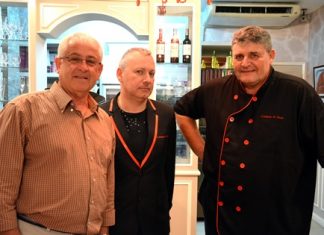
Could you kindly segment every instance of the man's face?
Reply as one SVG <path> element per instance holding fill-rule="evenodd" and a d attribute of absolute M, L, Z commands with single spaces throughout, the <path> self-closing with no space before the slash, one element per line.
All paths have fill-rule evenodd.
<path fill-rule="evenodd" d="M 250 42 L 235 44 L 232 46 L 233 60 L 233 65 L 235 74 L 238 79 L 243 85 L 247 92 L 248 93 L 256 93 L 259 88 L 264 84 L 268 77 L 270 72 L 271 65 L 273 61 L 275 54 L 274 50 L 268 53 L 263 45 Z"/>
<path fill-rule="evenodd" d="M 98 48 L 89 44 L 79 43 L 81 42 L 76 42 L 69 45 L 65 55 L 60 58 L 55 59 L 56 64 L 59 75 L 59 80 L 62 87 L 66 92 L 73 96 L 82 97 L 87 96 L 89 91 L 90 91 L 100 77 L 101 71 L 102 73 L 103 66 L 100 62 Z"/>
<path fill-rule="evenodd" d="M 126 65 L 124 69 L 118 68 L 117 72 L 117 76 L 120 82 L 121 86 L 121 92 L 131 98 L 139 100 L 147 99 L 152 92 L 154 84 L 155 66 L 154 60 L 151 55 L 143 55 L 137 52 L 133 52 L 135 53 L 130 54 Z"/>

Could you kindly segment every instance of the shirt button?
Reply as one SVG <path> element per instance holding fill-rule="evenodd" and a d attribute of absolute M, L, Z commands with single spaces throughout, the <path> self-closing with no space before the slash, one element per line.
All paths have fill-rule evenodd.
<path fill-rule="evenodd" d="M 232 115 L 229 119 L 230 122 L 234 122 L 235 119 Z"/>
<path fill-rule="evenodd" d="M 238 100 L 239 96 L 238 95 L 234 95 L 233 98 L 234 100 Z"/>
<path fill-rule="evenodd" d="M 223 187 L 224 185 L 224 181 L 220 181 L 219 184 L 219 186 Z"/>
<path fill-rule="evenodd" d="M 256 102 L 258 99 L 256 96 L 253 96 L 252 99 L 252 101 Z"/>
<path fill-rule="evenodd" d="M 243 190 L 243 186 L 242 185 L 238 185 L 237 188 L 238 191 L 242 191 Z"/>
<path fill-rule="evenodd" d="M 94 181 L 92 182 L 96 182 L 96 179 L 95 178 L 91 179 Z"/>
<path fill-rule="evenodd" d="M 223 201 L 218 201 L 218 206 L 220 206 L 220 207 L 224 205 Z"/>
<path fill-rule="evenodd" d="M 247 145 L 245 146 L 249 145 L 250 141 L 249 143 L 249 139 L 248 141 L 247 139 L 243 141 L 244 145 Z"/>
<path fill-rule="evenodd" d="M 254 121 L 251 117 L 248 121 L 248 124 L 252 124 Z"/>
<path fill-rule="evenodd" d="M 220 162 L 223 167 L 226 163 L 226 161 L 225 160 L 221 160 L 221 162 Z"/>
<path fill-rule="evenodd" d="M 246 167 L 244 163 L 240 163 L 239 167 L 242 169 L 244 169 Z"/>
<path fill-rule="evenodd" d="M 241 212 L 241 207 L 240 206 L 236 206 L 235 209 L 237 212 Z"/>
<path fill-rule="evenodd" d="M 229 143 L 230 141 L 230 140 L 227 136 L 224 140 L 225 143 Z"/>

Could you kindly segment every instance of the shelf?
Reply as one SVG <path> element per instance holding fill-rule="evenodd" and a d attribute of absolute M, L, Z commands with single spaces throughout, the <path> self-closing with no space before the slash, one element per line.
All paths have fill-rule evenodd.
<path fill-rule="evenodd" d="M 27 44 L 28 40 L 29 39 L 8 39 L 0 38 L 0 42 L 3 43 L 7 43 L 14 42 L 12 43 L 22 42 L 26 42 Z"/>
<path fill-rule="evenodd" d="M 20 67 L 18 66 L 0 66 L 0 69 L 20 69 Z"/>
<path fill-rule="evenodd" d="M 207 41 L 203 41 L 201 44 L 202 47 L 206 47 L 206 48 L 210 47 L 214 47 L 216 48 L 220 47 L 221 48 L 226 47 L 230 49 L 231 47 L 231 42 L 221 42 Z"/>
<path fill-rule="evenodd" d="M 52 73 L 47 73 L 47 77 L 50 78 L 58 78 L 58 74 L 55 72 L 50 72 Z"/>
<path fill-rule="evenodd" d="M 191 63 L 156 63 L 156 67 L 159 68 L 159 67 L 163 67 L 163 69 L 167 69 L 169 68 L 173 69 L 174 67 L 181 68 L 190 68 L 192 67 Z"/>
<path fill-rule="evenodd" d="M 231 43 L 225 42 L 202 42 L 201 47 L 202 45 L 202 56 L 210 56 L 212 55 L 214 50 L 216 51 L 216 55 L 219 56 L 227 56 L 231 50 Z"/>
<path fill-rule="evenodd" d="M 220 69 L 207 68 L 205 69 L 201 69 L 201 84 L 203 84 L 211 80 L 221 78 L 227 75 L 233 74 L 233 69 L 219 68 Z"/>

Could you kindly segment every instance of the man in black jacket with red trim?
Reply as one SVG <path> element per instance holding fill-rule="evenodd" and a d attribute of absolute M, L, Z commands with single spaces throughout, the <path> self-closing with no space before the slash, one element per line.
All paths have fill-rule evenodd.
<path fill-rule="evenodd" d="M 115 195 L 116 217 L 115 225 L 109 228 L 110 235 L 168 235 L 170 231 L 170 217 L 169 213 L 172 206 L 172 199 L 174 183 L 175 167 L 176 129 L 174 110 L 166 104 L 149 99 L 154 83 L 155 65 L 151 52 L 143 48 L 132 48 L 123 55 L 117 70 L 117 76 L 120 82 L 120 93 L 110 101 L 100 106 L 111 115 L 117 137 L 115 157 Z"/>

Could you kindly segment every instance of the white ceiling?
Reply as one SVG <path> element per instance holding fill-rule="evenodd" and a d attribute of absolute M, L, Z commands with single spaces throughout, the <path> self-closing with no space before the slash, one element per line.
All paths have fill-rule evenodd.
<path fill-rule="evenodd" d="M 306 14 L 310 13 L 316 10 L 322 6 L 324 6 L 324 0 L 213 0 L 213 3 L 220 2 L 245 2 L 249 3 L 253 2 L 270 3 L 291 3 L 298 4 L 301 8 L 302 9 L 307 9 L 306 12 Z"/>

